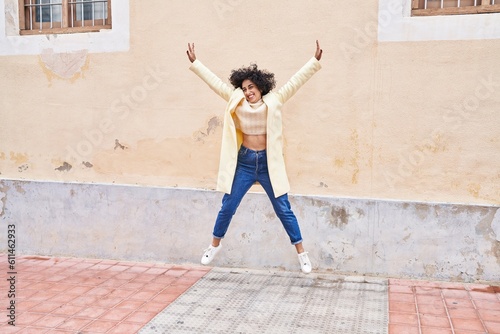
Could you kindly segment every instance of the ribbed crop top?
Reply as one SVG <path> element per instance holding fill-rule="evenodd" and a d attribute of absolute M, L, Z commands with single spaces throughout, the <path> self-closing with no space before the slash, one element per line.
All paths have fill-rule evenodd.
<path fill-rule="evenodd" d="M 236 127 L 241 130 L 244 134 L 251 135 L 259 135 L 266 134 L 267 130 L 267 106 L 262 99 L 255 103 L 250 103 L 244 98 L 241 103 L 237 107 L 235 112 L 236 114 Z"/>

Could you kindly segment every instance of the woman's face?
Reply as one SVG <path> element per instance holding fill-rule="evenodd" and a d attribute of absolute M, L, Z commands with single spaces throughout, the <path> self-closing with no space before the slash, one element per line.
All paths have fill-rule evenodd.
<path fill-rule="evenodd" d="M 246 100 L 250 103 L 254 103 L 260 100 L 262 97 L 261 91 L 258 88 L 251 80 L 247 79 L 245 79 L 242 83 L 242 89 L 245 95 Z"/>

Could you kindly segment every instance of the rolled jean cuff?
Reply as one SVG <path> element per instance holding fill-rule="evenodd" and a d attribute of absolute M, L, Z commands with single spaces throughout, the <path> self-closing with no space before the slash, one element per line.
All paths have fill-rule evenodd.
<path fill-rule="evenodd" d="M 303 242 L 303 240 L 301 239 L 298 241 L 290 243 L 293 245 L 296 245 Z"/>
<path fill-rule="evenodd" d="M 214 235 L 213 234 L 213 238 L 218 239 L 219 239 L 219 240 L 224 238 L 225 237 L 221 237 Z"/>

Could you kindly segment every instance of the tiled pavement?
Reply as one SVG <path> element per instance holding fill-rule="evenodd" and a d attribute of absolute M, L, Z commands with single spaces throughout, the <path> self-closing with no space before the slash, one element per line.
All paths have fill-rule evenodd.
<path fill-rule="evenodd" d="M 476 334 L 483 333 L 496 334 L 500 333 L 500 286 L 443 282 L 436 282 L 395 279 L 389 279 L 389 333 L 420 334 Z"/>
<path fill-rule="evenodd" d="M 4 270 L 0 273 L 2 302 L 0 315 L 2 320 L 0 327 L 0 333 L 116 333 L 123 334 L 136 332 L 204 275 L 210 268 L 198 266 L 181 266 L 164 264 L 128 262 L 90 259 L 60 258 L 53 258 L 30 256 L 17 257 L 15 269 L 16 275 L 16 327 L 8 325 L 7 310 L 9 299 L 7 295 L 9 288 L 7 265 L 3 266 Z M 7 255 L 1 257 L 1 263 L 7 264 Z"/>
<path fill-rule="evenodd" d="M 317 274 L 305 275 L 294 273 L 221 269 L 192 265 L 184 266 L 159 263 L 147 263 L 86 259 L 28 256 L 17 256 L 13 275 L 9 274 L 6 255 L 0 255 L 0 333 L 139 333 L 176 333 L 155 326 L 188 305 L 198 321 L 204 316 L 214 320 L 213 310 L 230 309 L 233 313 L 259 305 L 268 307 L 256 320 L 262 320 L 259 327 L 232 327 L 234 332 L 248 333 L 267 332 L 266 323 L 274 324 L 281 323 L 284 333 L 292 333 L 313 325 L 312 319 L 317 319 L 315 326 L 317 333 L 384 333 L 407 334 L 446 333 L 459 334 L 500 333 L 500 286 L 488 285 L 397 279 L 376 279 L 375 283 L 363 279 L 356 284 L 356 278 Z M 11 276 L 15 276 L 15 326 L 8 325 L 9 292 Z M 382 310 L 386 317 L 376 315 L 370 318 L 363 312 L 355 312 L 358 307 L 370 307 L 367 298 L 378 299 L 371 309 Z M 228 301 L 220 299 L 221 305 L 208 304 L 221 297 L 247 300 L 246 305 L 229 307 Z M 267 303 L 265 289 L 272 286 L 281 287 L 284 294 L 268 294 L 274 300 L 274 304 Z M 281 304 L 294 294 L 303 301 L 304 308 L 293 309 L 294 304 Z M 320 327 L 338 323 L 338 320 L 348 326 L 341 330 L 331 329 L 336 327 Z M 352 308 L 343 310 L 339 306 L 350 302 L 346 294 L 352 293 Z M 210 284 L 217 281 L 220 292 L 217 296 Z M 290 325 L 283 317 L 301 318 Z M 338 300 L 343 302 L 322 305 L 320 301 Z M 327 319 L 332 313 L 341 318 L 329 321 L 318 319 Z M 208 327 L 202 332 L 215 333 L 214 329 Z M 382 300 L 377 293 L 386 296 L 387 304 Z M 292 331 L 284 325 L 298 327 Z M 378 331 L 377 324 L 384 328 Z"/>

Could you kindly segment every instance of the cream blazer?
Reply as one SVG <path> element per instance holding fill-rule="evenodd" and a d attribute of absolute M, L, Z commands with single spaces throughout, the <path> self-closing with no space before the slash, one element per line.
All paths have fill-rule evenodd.
<path fill-rule="evenodd" d="M 267 149 L 266 147 L 269 174 L 275 197 L 278 197 L 288 192 L 290 188 L 285 166 L 283 151 L 282 120 L 282 105 L 294 95 L 296 91 L 312 77 L 321 67 L 320 62 L 314 56 L 276 92 L 270 92 L 261 98 L 268 107 L 267 122 Z M 207 83 L 210 88 L 228 102 L 224 116 L 223 130 L 217 186 L 217 190 L 230 194 L 237 164 L 238 151 L 241 145 L 243 137 L 241 131 L 235 127 L 236 107 L 245 97 L 241 88 L 234 89 L 225 83 L 198 60 L 195 60 L 189 68 Z"/>

